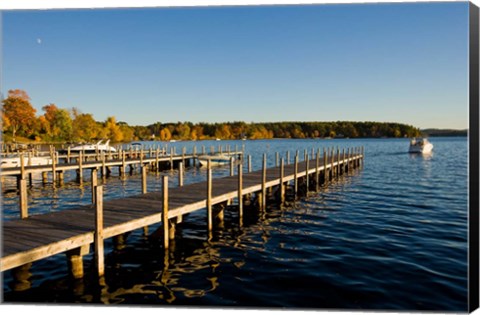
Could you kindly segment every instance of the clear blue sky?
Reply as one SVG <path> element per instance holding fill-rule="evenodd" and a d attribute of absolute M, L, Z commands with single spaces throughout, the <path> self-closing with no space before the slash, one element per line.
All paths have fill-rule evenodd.
<path fill-rule="evenodd" d="M 2 93 L 6 96 L 8 89 L 23 89 L 29 94 L 40 115 L 42 106 L 53 103 L 62 108 L 76 107 L 100 120 L 112 116 L 131 125 L 146 125 L 156 122 L 199 121 L 210 122 L 239 121 L 253 122 L 272 121 L 391 121 L 405 123 L 424 128 L 430 127 L 459 129 L 468 127 L 468 2 L 447 3 L 360 4 L 242 7 L 220 7 L 8 11 L 3 11 L 3 78 Z"/>

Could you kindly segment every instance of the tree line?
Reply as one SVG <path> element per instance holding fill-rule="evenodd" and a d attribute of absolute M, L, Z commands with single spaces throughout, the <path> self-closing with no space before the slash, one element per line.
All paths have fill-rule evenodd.
<path fill-rule="evenodd" d="M 155 140 L 168 141 L 172 140 L 237 139 L 307 138 L 333 138 L 346 137 L 350 138 L 381 137 L 415 137 L 421 135 L 420 129 L 410 125 L 395 123 L 338 121 L 334 122 L 284 122 L 248 123 L 239 121 L 219 123 L 197 123 L 187 122 L 165 123 L 157 122 L 147 126 L 130 126 L 125 122 L 117 121 L 114 116 L 109 117 L 104 121 L 96 121 L 92 113 L 83 113 L 77 108 L 66 109 L 58 107 L 54 104 L 47 104 L 42 107 L 43 115 L 37 115 L 36 110 L 31 104 L 29 96 L 24 90 L 8 90 L 8 97 L 2 101 L 2 127 L 4 141 L 14 141 L 20 137 L 43 142 L 89 142 L 101 139 L 109 139 L 113 142 L 128 142 L 138 140 Z"/>

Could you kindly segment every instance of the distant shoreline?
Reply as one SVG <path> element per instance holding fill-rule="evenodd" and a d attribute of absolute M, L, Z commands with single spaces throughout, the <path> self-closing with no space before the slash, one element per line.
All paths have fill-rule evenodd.
<path fill-rule="evenodd" d="M 267 140 L 271 141 L 280 140 L 373 140 L 392 139 L 396 139 L 400 140 L 411 139 L 408 137 L 404 137 L 400 138 L 394 137 L 358 137 L 354 138 L 346 137 L 337 137 L 333 138 L 327 137 L 322 137 L 316 138 L 311 137 L 307 138 L 275 138 L 253 139 L 221 139 L 220 141 L 260 141 Z M 52 141 L 48 141 L 44 142 L 42 141 L 38 142 L 34 140 L 23 138 L 19 138 L 17 142 L 9 141 L 0 141 L 0 144 L 5 145 L 69 145 L 73 144 L 72 142 Z M 424 134 L 423 137 L 430 137 L 434 138 L 447 137 L 455 137 L 459 138 L 464 137 L 468 137 L 468 131 L 459 131 L 457 132 L 439 132 L 431 134 Z M 137 140 L 134 142 L 158 142 L 167 143 L 184 142 L 219 141 L 215 139 L 214 138 L 210 139 L 200 139 L 196 140 L 188 139 L 179 139 L 172 141 L 158 140 L 160 139 L 150 140 Z M 118 142 L 115 144 L 127 144 L 131 142 Z"/>
<path fill-rule="evenodd" d="M 425 129 L 421 130 L 422 134 L 423 134 L 429 137 L 463 137 L 468 136 L 468 129 L 459 130 L 453 129 L 438 129 L 428 128 L 430 129 Z"/>

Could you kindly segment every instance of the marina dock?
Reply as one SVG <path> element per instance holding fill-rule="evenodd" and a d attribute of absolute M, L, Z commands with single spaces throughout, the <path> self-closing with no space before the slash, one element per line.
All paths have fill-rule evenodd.
<path fill-rule="evenodd" d="M 106 165 L 105 161 L 92 161 L 92 194 L 93 200 L 92 205 L 80 206 L 57 212 L 28 216 L 28 212 L 22 214 L 22 218 L 4 222 L 2 227 L 3 249 L 0 265 L 1 273 L 14 268 L 13 276 L 21 275 L 21 270 L 28 269 L 31 263 L 54 255 L 65 254 L 68 262 L 70 274 L 74 279 L 84 277 L 83 256 L 93 250 L 96 269 L 98 276 L 103 276 L 105 268 L 104 263 L 104 240 L 111 238 L 122 238 L 125 234 L 141 228 L 148 235 L 148 227 L 162 222 L 163 246 L 167 251 L 171 240 L 175 238 L 175 227 L 182 222 L 184 216 L 195 211 L 206 210 L 207 231 L 205 237 L 210 238 L 216 222 L 223 220 L 226 205 L 235 205 L 238 221 L 242 224 L 244 204 L 255 205 L 259 211 L 265 211 L 268 202 L 285 203 L 287 188 L 297 198 L 301 190 L 318 192 L 321 186 L 363 165 L 364 154 L 363 147 L 345 149 L 319 149 L 309 157 L 306 151 L 302 162 L 297 151 L 292 164 L 277 156 L 276 166 L 268 168 L 265 154 L 261 170 L 251 171 L 249 162 L 248 172 L 244 171 L 245 157 L 240 155 L 240 163 L 230 165 L 230 176 L 219 178 L 212 178 L 212 167 L 207 167 L 207 181 L 185 185 L 180 177 L 177 187 L 169 187 L 168 175 L 162 177 L 162 190 L 149 192 L 146 184 L 146 180 L 142 180 L 142 194 L 104 201 L 103 186 L 96 185 L 97 169 Z M 145 177 L 150 160 L 142 158 L 142 179 Z M 19 203 L 22 203 L 25 197 L 20 193 Z M 121 160 L 114 162 L 123 165 Z M 185 154 L 179 158 L 188 158 Z M 157 163 L 158 156 L 153 161 Z"/>
<path fill-rule="evenodd" d="M 199 155 L 207 155 L 222 154 L 236 156 L 243 154 L 243 147 L 240 151 L 237 145 L 234 151 L 228 146 L 224 148 L 220 146 L 216 149 L 213 145 L 208 151 L 204 145 L 198 153 L 195 145 L 189 154 L 184 147 L 179 155 L 173 146 L 168 153 L 166 148 L 146 149 L 125 150 L 121 149 L 116 152 L 100 152 L 88 154 L 81 152 L 62 154 L 52 150 L 35 154 L 36 157 L 49 157 L 52 163 L 45 165 L 30 165 L 30 155 L 20 154 L 16 155 L 20 158 L 20 163 L 19 167 L 2 167 L 0 176 L 15 176 L 19 179 L 31 178 L 32 173 L 42 173 L 43 183 L 47 182 L 49 173 L 53 183 L 63 179 L 64 172 L 74 170 L 77 172 L 77 177 L 80 182 L 83 178 L 84 170 L 100 170 L 103 178 L 109 175 L 112 168 L 118 167 L 118 171 L 121 176 L 127 174 L 127 167 L 131 171 L 136 167 L 140 167 L 148 164 L 152 170 L 156 171 L 177 168 L 180 162 L 185 166 L 189 166 L 191 163 L 195 164 L 196 160 Z"/>

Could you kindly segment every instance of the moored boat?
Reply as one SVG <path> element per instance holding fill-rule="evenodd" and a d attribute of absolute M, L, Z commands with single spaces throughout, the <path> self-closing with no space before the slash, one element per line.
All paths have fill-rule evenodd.
<path fill-rule="evenodd" d="M 52 159 L 49 157 L 32 157 L 24 156 L 24 166 L 29 166 L 48 165 L 52 164 Z M 1 168 L 6 168 L 21 167 L 21 158 L 18 156 L 14 157 L 6 157 L 1 159 Z"/>
<path fill-rule="evenodd" d="M 426 138 L 420 139 L 414 138 L 410 140 L 409 154 L 410 153 L 420 153 L 424 154 L 429 153 L 431 152 L 433 148 L 433 144 L 431 144 Z"/>
<path fill-rule="evenodd" d="M 222 154 L 217 154 L 215 155 L 201 155 L 197 157 L 198 160 L 201 166 L 207 166 L 208 162 L 209 160 L 212 166 L 224 165 L 230 163 L 230 159 L 234 157 L 232 155 Z"/>
<path fill-rule="evenodd" d="M 105 144 L 101 144 L 103 140 L 101 140 L 95 144 L 87 144 L 70 147 L 70 152 L 83 152 L 88 153 L 107 152 L 116 152 L 115 148 L 109 145 L 110 140 L 107 140 Z"/>

